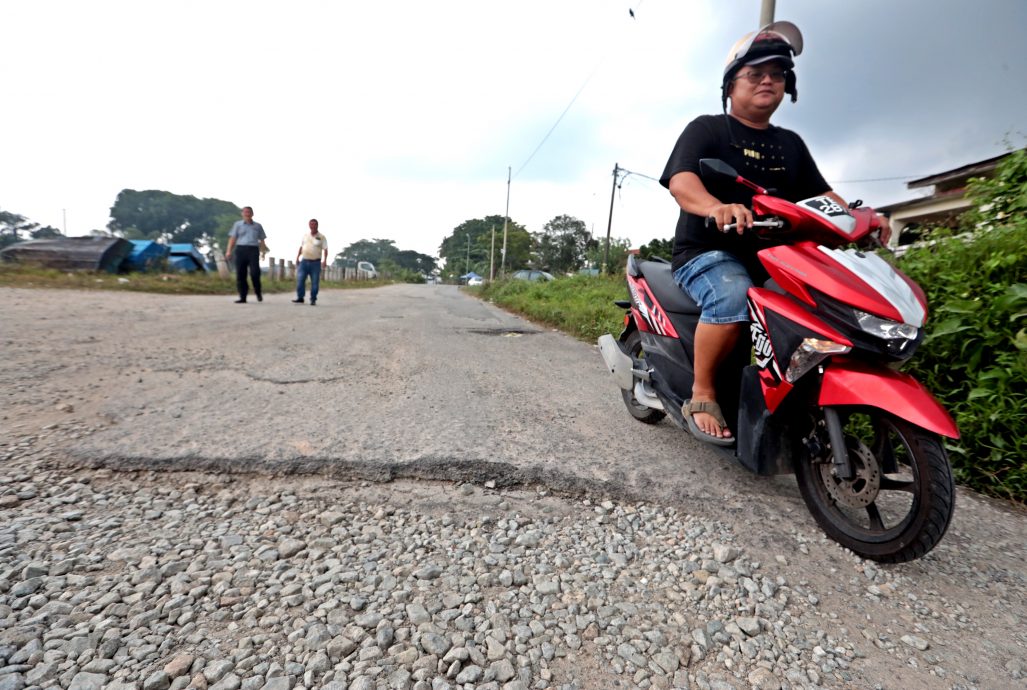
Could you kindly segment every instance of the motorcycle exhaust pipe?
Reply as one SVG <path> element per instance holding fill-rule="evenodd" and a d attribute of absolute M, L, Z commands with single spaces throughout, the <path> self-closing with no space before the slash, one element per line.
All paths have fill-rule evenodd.
<path fill-rule="evenodd" d="M 618 387 L 624 390 L 632 390 L 634 386 L 635 374 L 633 359 L 625 353 L 611 334 L 606 334 L 598 338 L 598 346 L 607 369 L 612 375 Z"/>

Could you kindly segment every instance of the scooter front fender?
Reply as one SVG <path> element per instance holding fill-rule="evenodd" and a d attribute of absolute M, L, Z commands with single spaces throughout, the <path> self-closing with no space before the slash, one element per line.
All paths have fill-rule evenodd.
<path fill-rule="evenodd" d="M 836 358 L 824 370 L 818 401 L 820 406 L 862 405 L 881 409 L 929 431 L 954 439 L 959 438 L 959 431 L 951 417 L 936 399 L 918 382 L 910 375 L 884 367 L 876 367 L 857 360 Z"/>

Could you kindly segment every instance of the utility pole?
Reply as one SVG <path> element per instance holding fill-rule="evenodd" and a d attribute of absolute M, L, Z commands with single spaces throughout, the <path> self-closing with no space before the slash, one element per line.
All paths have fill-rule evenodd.
<path fill-rule="evenodd" d="M 759 26 L 762 27 L 773 22 L 774 20 L 775 6 L 775 0 L 762 0 Z"/>
<path fill-rule="evenodd" d="M 66 209 L 62 209 L 63 219 L 63 233 L 66 237 L 67 235 L 67 226 Z"/>
<path fill-rule="evenodd" d="M 467 249 L 465 267 L 465 275 L 469 273 L 469 262 L 470 242 L 471 238 L 470 237 L 470 233 L 468 230 L 467 237 Z"/>
<path fill-rule="evenodd" d="M 507 231 L 509 216 L 509 206 L 511 175 L 511 167 L 508 165 L 508 186 L 506 204 L 506 209 L 504 218 L 503 233 L 503 242 L 501 254 L 501 265 L 500 278 L 505 277 L 505 261 L 507 250 Z"/>
<path fill-rule="evenodd" d="M 494 267 L 495 236 L 496 236 L 494 223 L 491 227 L 491 239 L 490 260 L 489 281 L 492 282 L 495 276 Z"/>
<path fill-rule="evenodd" d="M 608 223 L 602 268 L 602 273 L 607 275 L 608 269 L 610 238 L 612 222 L 613 207 L 619 172 L 619 164 L 615 163 L 613 174 L 613 185 L 611 191 L 611 197 Z"/>

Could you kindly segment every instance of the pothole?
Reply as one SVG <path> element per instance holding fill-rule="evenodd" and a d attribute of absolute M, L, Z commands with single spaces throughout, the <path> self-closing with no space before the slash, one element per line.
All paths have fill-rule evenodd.
<path fill-rule="evenodd" d="M 540 333 L 541 331 L 531 329 L 515 328 L 482 328 L 478 329 L 466 329 L 466 332 L 483 335 L 510 337 L 518 337 L 524 335 L 532 335 Z"/>

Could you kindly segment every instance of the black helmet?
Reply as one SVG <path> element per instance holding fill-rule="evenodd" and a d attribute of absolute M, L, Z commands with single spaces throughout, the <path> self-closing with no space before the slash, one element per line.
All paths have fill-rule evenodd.
<path fill-rule="evenodd" d="M 778 21 L 767 25 L 758 30 L 745 35 L 734 44 L 728 54 L 724 70 L 722 85 L 722 104 L 726 110 L 728 87 L 734 77 L 743 66 L 754 65 L 773 60 L 782 61 L 789 70 L 785 84 L 785 92 L 789 94 L 793 102 L 797 101 L 796 78 L 793 70 L 794 64 L 792 57 L 801 54 L 803 43 L 802 35 L 797 26 L 787 21 Z"/>

